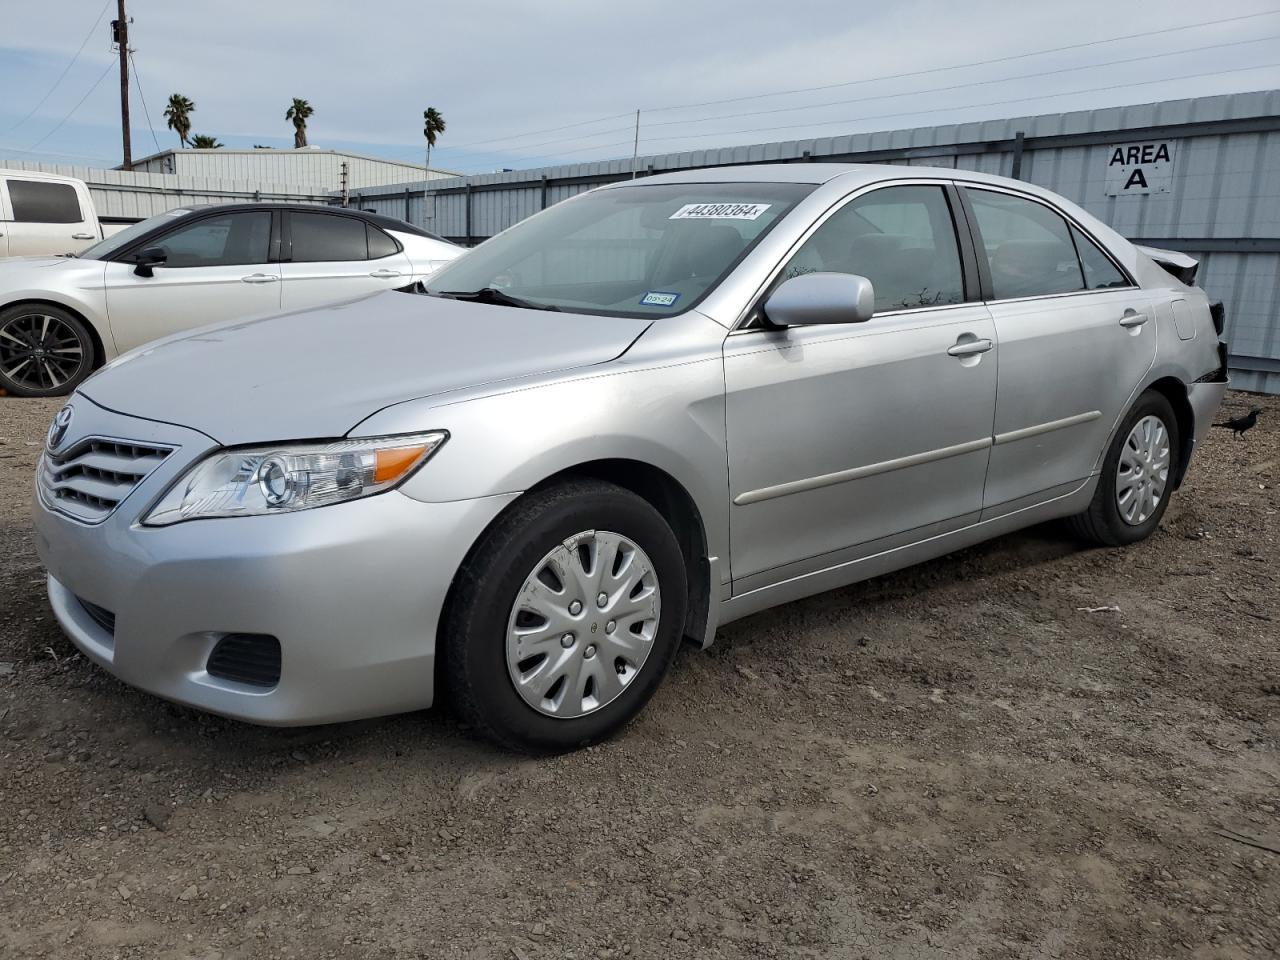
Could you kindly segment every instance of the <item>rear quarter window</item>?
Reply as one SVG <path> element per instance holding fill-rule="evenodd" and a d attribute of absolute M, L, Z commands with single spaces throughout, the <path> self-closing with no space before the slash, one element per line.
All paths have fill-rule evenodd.
<path fill-rule="evenodd" d="M 78 223 L 84 220 L 75 188 L 68 184 L 16 179 L 8 179 L 9 194 L 15 222 L 50 223 Z"/>
<path fill-rule="evenodd" d="M 399 244 L 390 236 L 371 224 L 366 224 L 368 251 L 368 258 L 372 260 L 390 256 L 399 252 Z"/>
<path fill-rule="evenodd" d="M 1086 288 L 1092 290 L 1132 286 L 1128 279 L 1096 244 L 1071 224 L 1071 234 L 1076 246 L 1083 268 Z"/>

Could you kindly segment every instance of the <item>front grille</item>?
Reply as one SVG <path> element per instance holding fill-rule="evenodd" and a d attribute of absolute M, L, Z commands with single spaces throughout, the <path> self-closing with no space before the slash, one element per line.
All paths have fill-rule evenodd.
<path fill-rule="evenodd" d="M 107 633 L 114 636 L 116 619 L 114 613 L 106 609 L 81 598 L 77 597 L 78 602 L 92 620 Z"/>
<path fill-rule="evenodd" d="M 278 639 L 269 635 L 237 633 L 226 635 L 220 639 L 208 659 L 206 670 L 211 676 L 260 687 L 275 687 L 279 682 L 281 671 L 281 651 Z"/>
<path fill-rule="evenodd" d="M 46 451 L 41 461 L 39 480 L 46 502 L 53 508 L 83 522 L 96 523 L 106 518 L 126 496 L 172 452 L 172 448 L 113 439 L 87 438 L 56 454 Z"/>

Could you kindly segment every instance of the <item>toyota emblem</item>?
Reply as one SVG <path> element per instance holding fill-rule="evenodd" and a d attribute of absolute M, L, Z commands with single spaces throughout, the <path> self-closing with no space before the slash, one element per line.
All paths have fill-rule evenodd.
<path fill-rule="evenodd" d="M 73 419 L 73 406 L 67 405 L 62 408 L 55 417 L 49 429 L 47 436 L 47 446 L 50 451 L 54 451 L 63 441 Z"/>

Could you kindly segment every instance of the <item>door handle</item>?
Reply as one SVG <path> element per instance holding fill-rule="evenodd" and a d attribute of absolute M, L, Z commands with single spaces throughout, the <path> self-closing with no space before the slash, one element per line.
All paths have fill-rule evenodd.
<path fill-rule="evenodd" d="M 392 279 L 402 277 L 402 272 L 388 269 L 380 269 L 369 273 L 369 277 L 380 279 Z"/>
<path fill-rule="evenodd" d="M 1147 323 L 1150 318 L 1147 314 L 1136 311 L 1131 308 L 1129 308 L 1124 311 L 1119 321 L 1120 326 L 1127 328 L 1137 328 Z"/>
<path fill-rule="evenodd" d="M 975 339 L 958 342 L 947 350 L 948 355 L 961 358 L 980 354 L 990 351 L 993 347 L 993 341 L 989 339 Z"/>
<path fill-rule="evenodd" d="M 271 283 L 279 281 L 278 276 L 258 273 L 242 277 L 242 282 L 254 284 Z"/>
<path fill-rule="evenodd" d="M 95 239 L 95 235 L 88 233 L 77 233 L 72 235 L 72 239 L 83 240 L 88 240 Z"/>

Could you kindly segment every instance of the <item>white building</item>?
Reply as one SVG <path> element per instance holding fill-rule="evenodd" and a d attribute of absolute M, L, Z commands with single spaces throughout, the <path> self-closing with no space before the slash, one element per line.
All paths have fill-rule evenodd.
<path fill-rule="evenodd" d="M 457 176 L 451 172 L 426 168 L 422 165 L 378 158 L 342 151 L 309 147 L 300 149 L 259 148 L 249 149 L 230 148 L 166 150 L 133 162 L 132 171 L 253 183 L 287 184 L 297 188 L 299 193 L 318 193 L 341 190 L 343 165 L 347 171 L 347 186 L 350 190 L 405 182 L 429 180 Z"/>

